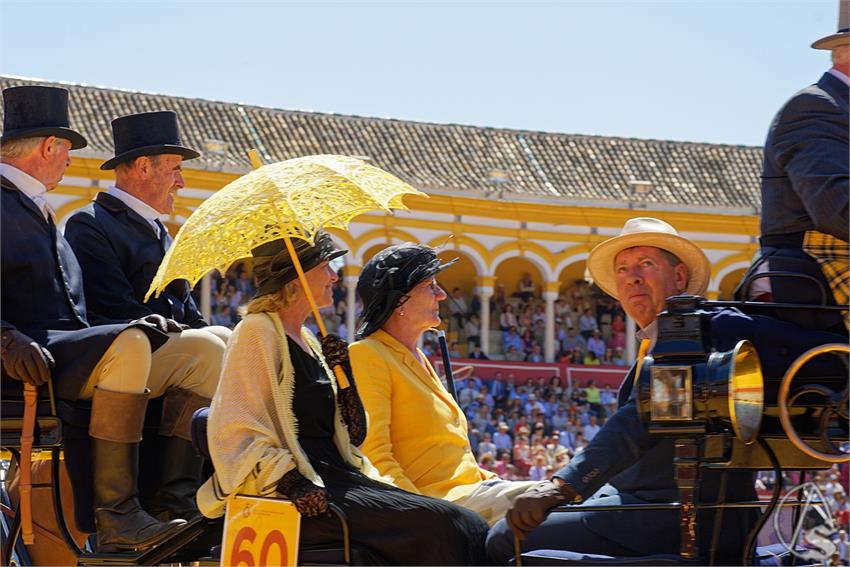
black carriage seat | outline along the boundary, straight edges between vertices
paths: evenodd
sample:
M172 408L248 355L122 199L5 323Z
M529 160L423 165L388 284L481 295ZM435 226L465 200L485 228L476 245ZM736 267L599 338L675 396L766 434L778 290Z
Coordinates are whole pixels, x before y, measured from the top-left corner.
M554 565L583 566L653 565L701 565L705 564L704 560L687 561L677 555L665 554L658 554L636 557L617 557L595 554L588 554L569 551L543 549L522 553L521 562L523 566L550 566ZM782 544L774 544L766 546L758 547L752 564L760 566L805 565L810 563L802 562ZM806 550L799 546L796 551L802 552Z
M350 542L348 521L344 512L338 507L332 504L330 509L337 517L340 523L343 543L343 547L299 548L298 565L360 565L387 564L374 551L357 545L352 546ZM193 414L191 432L193 444L200 455L206 459L211 473L212 469L207 431L209 408L200 408ZM210 551L213 559L220 560L221 546L216 546Z

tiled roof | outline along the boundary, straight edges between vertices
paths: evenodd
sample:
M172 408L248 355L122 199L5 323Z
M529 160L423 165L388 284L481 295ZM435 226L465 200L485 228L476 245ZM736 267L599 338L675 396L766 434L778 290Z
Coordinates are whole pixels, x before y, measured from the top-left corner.
M71 90L71 125L87 135L90 145L84 152L104 158L112 154L110 120L119 115L170 108L179 114L184 143L201 150L205 156L187 165L211 170L248 171L247 149L258 147L267 162L311 154L332 153L369 157L370 163L387 170L423 190L474 194L502 192L514 199L558 198L573 201L636 201L650 206L757 209L760 205L759 180L762 156L760 147L724 145L526 131L294 111L63 83L0 76L0 88L22 84L46 84L62 86ZM646 195L632 195L630 181L648 181L653 189ZM210 140L226 141L226 148L219 154L206 149Z

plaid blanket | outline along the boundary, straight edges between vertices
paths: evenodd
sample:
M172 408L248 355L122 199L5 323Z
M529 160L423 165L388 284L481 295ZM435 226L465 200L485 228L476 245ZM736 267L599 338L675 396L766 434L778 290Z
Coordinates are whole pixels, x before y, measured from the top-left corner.
M841 305L847 305L850 298L850 271L848 271L848 243L833 236L816 231L806 231L804 239L803 250L818 261L833 293L836 304Z

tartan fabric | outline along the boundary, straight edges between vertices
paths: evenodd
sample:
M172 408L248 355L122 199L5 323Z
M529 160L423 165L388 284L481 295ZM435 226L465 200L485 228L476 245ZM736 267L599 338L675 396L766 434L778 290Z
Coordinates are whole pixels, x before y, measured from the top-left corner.
M836 304L841 305L847 305L850 298L850 272L848 272L848 242L839 239L831 235L815 231L806 231L803 244L803 250L817 260L833 293Z

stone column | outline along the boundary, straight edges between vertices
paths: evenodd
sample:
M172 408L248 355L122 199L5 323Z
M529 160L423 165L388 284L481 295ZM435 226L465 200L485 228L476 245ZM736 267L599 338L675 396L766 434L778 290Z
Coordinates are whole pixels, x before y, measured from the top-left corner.
M558 291L561 285L559 281L548 281L545 285L545 290L542 297L545 301L545 323L544 358L546 362L554 362L556 352L555 345L555 321L554 304L558 297Z
M631 365L636 360L637 353L635 333L637 332L637 327L634 319L627 315L626 318L626 354L627 364Z
M343 283L345 284L347 293L346 298L346 319L345 323L347 330L348 340L349 344L355 341L356 325L356 288L361 266L344 265L343 270Z
M494 290L495 277L491 276L479 276L476 282L477 286L474 291L478 295L481 302L480 323L480 340L482 353L489 355L490 329L490 303Z
M208 273L201 278L201 289L200 293L201 303L200 307L203 318L209 323L211 322L211 316L212 312L211 303L211 273Z

